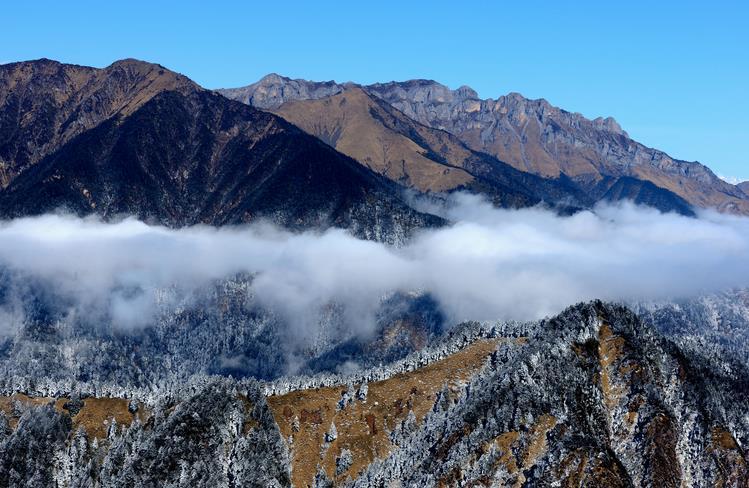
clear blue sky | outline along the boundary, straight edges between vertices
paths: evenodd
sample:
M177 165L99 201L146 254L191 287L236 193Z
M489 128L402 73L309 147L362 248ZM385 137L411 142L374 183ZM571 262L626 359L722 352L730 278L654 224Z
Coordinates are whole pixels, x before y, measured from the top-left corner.
M613 115L634 138L683 159L701 161L722 175L749 179L749 1L604 2L470 1L454 2L326 2L322 1L204 2L150 0L123 2L4 2L0 16L0 63L46 57L79 64L104 66L119 58L133 57L156 62L183 73L209 88L243 86L270 72L316 80L369 82L429 77L452 87L469 84L483 97L496 97L512 90L591 117Z

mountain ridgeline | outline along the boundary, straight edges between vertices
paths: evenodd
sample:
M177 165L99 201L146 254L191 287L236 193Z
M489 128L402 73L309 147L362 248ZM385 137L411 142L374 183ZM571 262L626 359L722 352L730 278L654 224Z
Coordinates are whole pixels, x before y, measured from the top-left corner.
M0 263L0 487L60 488L241 487L749 487L749 291L735 290L678 300L615 304L594 300L574 305L552 317L524 322L454 318L433 289L356 290L370 272L350 273L346 293L322 301L297 299L294 291L328 287L330 275L342 270L311 252L302 254L323 278L313 283L283 265L277 272L293 279L274 285L253 269L229 272L190 286L189 272L168 283L132 280L141 271L107 241L119 266L112 281L81 278L76 268L65 281L38 254L22 248L34 266L25 269L9 258ZM196 225L223 226L269 221L286 230L315 231L295 238L314 240L323 229L342 228L359 238L388 244L355 241L365 249L406 256L410 247L394 249L425 229L451 225L412 194L440 198L452 192L472 192L503 208L542 206L560 215L624 200L690 216L705 207L736 214L749 214L749 184L729 185L699 163L679 161L636 142L611 118L592 120L516 94L483 100L468 86L453 90L428 80L361 85L293 80L272 74L244 88L211 91L159 65L126 58L102 69L41 60L0 65L0 220L61 212L112 220L128 216L172 228ZM474 238L436 244L469 255ZM75 241L95 267L106 264L81 241ZM602 273L595 257L582 253L591 273ZM373 269L379 264L367 254L354 254ZM261 294L275 286L279 301ZM357 304L356 292L376 298ZM298 259L281 249L279 261ZM365 315L373 318L364 332L360 323ZM117 322L115 313L140 320ZM405 264L393 274L414 272ZM537 287L536 274L522 278ZM573 232L589 234L585 222Z
M749 209L746 187L726 184L701 164L679 161L632 141L613 119L590 119L515 94L483 101L467 86L453 91L434 82L421 80L365 86L293 80L272 74L245 88L212 92L161 66L134 60L124 60L100 69L40 60L0 65L0 216L10 218L59 210L110 217L128 215L171 226L198 224L225 225L266 219L290 228L305 229L335 226L351 229L359 237L399 243L416 229L441 224L441 219L414 211L401 195L404 188L431 193L465 191L483 194L497 206L513 208L544 204L563 212L592 207L596 202L626 200L688 215L696 208L714 207L722 211L744 213Z
M225 486L366 487L397 486L442 487L462 486L679 487L745 487L749 481L749 461L745 448L749 435L745 408L749 400L746 363L726 361L703 343L701 353L682 348L677 337L667 337L623 307L596 302L574 306L552 319L531 323L464 324L402 360L355 373L278 379L270 382L199 376L180 381L160 379L158 389L44 380L23 384L23 378L4 376L0 384L6 396L0 396L0 482L5 486L133 486ZM667 306L658 312L672 317Z
M96 213L105 217L128 215L169 226L238 224L264 218L291 229L323 228L333 226L348 228L361 237L391 242L404 238L415 229L439 224L441 219L418 213L403 202L394 183L374 173L277 116L231 101L159 66L127 59L101 70L71 66L44 60L0 66L0 161L4 187L0 192L0 212L7 218L41 214L61 209L80 215Z
M357 89L383 102L403 117L435 130L447 132L472 151L485 155L523 172L558 181L587 196L587 201L628 199L663 210L691 214L691 208L713 207L721 211L743 214L749 213L749 200L743 190L720 179L702 164L676 160L661 151L637 143L611 118L589 119L553 106L544 100L529 100L516 93L493 99L480 99L475 91L466 86L453 90L431 80L415 80L359 86L352 83L316 82L290 79L273 74L243 88L218 90L224 95L257 107L274 111L320 137L325 137L315 119L309 120L311 111L307 106L321 106L323 101ZM372 159L385 159L392 165L399 163L400 153L384 158L380 151L343 145L338 149L362 162L363 151ZM344 121L348 124L361 124L361 117L349 117ZM449 148L435 153L448 159ZM318 101L314 103L294 103L299 100ZM336 118L326 114L328 124Z

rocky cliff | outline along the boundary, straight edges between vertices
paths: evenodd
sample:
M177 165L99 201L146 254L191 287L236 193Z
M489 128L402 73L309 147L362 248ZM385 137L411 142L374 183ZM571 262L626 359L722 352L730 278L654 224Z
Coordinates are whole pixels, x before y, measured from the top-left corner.
M346 88L347 84L340 84L333 81L323 82L315 82L298 79L292 79L274 73L267 75L257 82L240 88L218 89L219 93L229 98L263 109L276 109L288 101L299 100L315 100L338 94Z
M631 139L612 118L589 119L553 106L545 100L530 100L515 92L495 99L481 99L468 86L453 90L430 80L412 80L371 85L367 89L416 120L431 126L446 130L458 136L471 148L491 154L519 169L541 175L554 176L563 173L586 186L605 178L627 176L650 182L681 197L692 205L700 207L715 207L721 210L743 213L749 212L749 202L736 187L723 181L702 164L677 160L660 151L645 146Z
M299 100L286 102L273 112L355 159L368 168L403 186L423 192L444 192L461 190L485 193L497 205L507 207L524 207L542 202L564 208L578 208L590 206L593 200L563 179L545 179L516 169L486 154L471 150L456 137L445 131L431 128L413 120L380 99L369 94L359 87L349 87L339 94L315 100Z
M631 139L612 117L589 119L553 106L545 100L530 100L515 92L495 99L480 99L475 91L466 86L453 90L432 80L412 80L404 82L379 83L360 87L367 93L381 99L409 118L432 128L449 132L472 150L487 154L522 171L548 178L569 177L590 200L627 198L668 211L691 213L690 207L714 207L724 212L749 213L749 200L742 190L721 180L702 164L677 160L660 151L645 146ZM333 82L319 83L270 75L245 88L220 90L225 96L266 109L285 111L287 117L294 118L290 108L280 109L284 104L298 100L318 100L333 96L353 87L352 83L340 84ZM375 152L367 155L374 160Z

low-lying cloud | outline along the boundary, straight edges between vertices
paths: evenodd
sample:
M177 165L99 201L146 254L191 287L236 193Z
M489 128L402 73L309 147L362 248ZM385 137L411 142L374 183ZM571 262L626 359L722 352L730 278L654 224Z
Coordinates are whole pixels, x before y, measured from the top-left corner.
M442 229L425 231L402 249L356 239L341 230L295 234L263 224L228 228L195 227L176 230L151 226L132 219L110 223L55 214L0 223L0 266L50 284L68 297L79 310L103 310L117 328L145 327L153 318L159 289L177 288L185 295L216 280L241 273L252 273L255 298L298 327L303 336L313 333L319 309L333 303L341 304L347 324L355 331L368 332L381 299L394 291L421 291L433 295L450 321L507 319L526 320L548 316L575 302L593 299L624 300L680 298L749 285L749 219L704 211L695 219L626 204L600 207L563 218L545 209L497 210L476 196L457 195L443 211L454 224ZM20 321L13 303L4 303L0 310L0 322Z

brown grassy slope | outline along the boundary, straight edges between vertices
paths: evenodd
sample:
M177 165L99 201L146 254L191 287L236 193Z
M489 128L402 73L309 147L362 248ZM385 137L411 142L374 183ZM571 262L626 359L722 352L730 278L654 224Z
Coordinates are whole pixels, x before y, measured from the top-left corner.
M268 402L284 437L291 440L289 445L292 455L292 480L295 487L310 486L319 467L325 470L329 477L339 482L350 476L354 478L375 459L385 457L393 447L387 433L412 412L419 423L434 405L437 394L445 385L454 388L465 382L480 369L485 360L496 347L497 340L482 340L453 355L420 369L368 385L368 393L365 401L356 400L339 411L337 405L347 387L333 387L296 391L284 395L268 397ZM348 469L336 476L336 460L344 448L352 452L353 462ZM337 438L326 446L324 437L333 423L337 429Z
M148 414L143 405L139 405L138 411L134 414L128 410L129 400L117 398L85 398L83 402L83 406L77 414L72 417L74 431L79 427L83 427L91 438L103 439L107 437L107 431L113 421L120 425L129 426L137 416L142 421L147 420ZM17 425L20 417L14 406L16 402L22 405L30 407L46 405L53 402L56 409L60 412L69 414L64 405L70 400L66 398L32 397L19 393L13 395L0 397L0 411L8 417L10 427L14 429Z
M417 124L394 109L374 100L360 88L353 88L325 99L292 101L281 106L276 113L376 172L404 185L423 191L444 191L453 189L471 182L474 177L460 167L471 152L450 139L449 135ZM433 150L434 146L438 148L439 156Z

